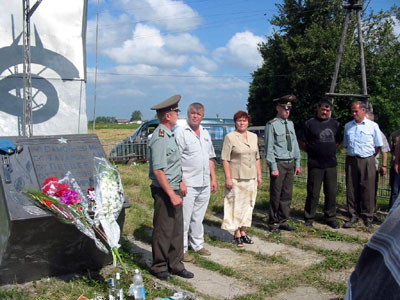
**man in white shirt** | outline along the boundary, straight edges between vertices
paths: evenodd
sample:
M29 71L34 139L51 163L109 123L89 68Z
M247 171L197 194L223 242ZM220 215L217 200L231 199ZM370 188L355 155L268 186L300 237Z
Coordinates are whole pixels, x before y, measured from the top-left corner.
M365 103L361 101L356 101L351 105L351 110L354 120L349 122L345 125L343 145L346 149L346 173L347 201L348 209L351 219L342 226L345 228L351 228L359 221L359 217L363 218L365 225L368 229L372 229L372 221L375 208L375 180L376 174L375 157L379 152L383 144L381 132L377 123L370 120L366 117L367 111Z
M211 255L211 252L203 247L204 241L204 236L203 221L208 205L210 197L210 193L217 191L217 185L214 162L215 154L211 138L207 130L200 125L204 115L204 106L199 103L193 103L188 107L187 124L177 127L175 131L176 139L181 154L183 177L183 184L181 184L181 190L184 197L183 202L184 230L184 262L191 262L194 260L187 252L189 246L200 255Z

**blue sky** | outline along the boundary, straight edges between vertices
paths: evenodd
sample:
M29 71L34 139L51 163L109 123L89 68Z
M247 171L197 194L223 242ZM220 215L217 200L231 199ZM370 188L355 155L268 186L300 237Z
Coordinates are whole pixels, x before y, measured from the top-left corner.
M256 46L274 31L269 21L277 12L276 4L283 1L257 0L195 0L185 1L163 0L100 0L99 12L98 67L96 109L96 116L113 116L117 118L130 118L132 111L141 110L144 119L152 119L154 114L150 107L175 94L182 94L182 99L180 103L183 117L189 103L200 102L204 104L206 109L206 117L232 118L234 113L239 109L246 110L249 84L251 80L251 74L263 62ZM88 73L87 94L87 112L89 120L93 118L95 59L95 44L97 0L89 0L87 36L87 69ZM375 11L388 9L394 4L400 5L400 0L367 0L368 8Z

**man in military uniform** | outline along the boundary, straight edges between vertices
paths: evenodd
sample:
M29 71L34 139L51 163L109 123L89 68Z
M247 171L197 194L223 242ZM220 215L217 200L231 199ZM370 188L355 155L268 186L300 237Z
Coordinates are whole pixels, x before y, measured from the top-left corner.
M265 147L267 163L270 169L270 196L269 219L268 223L270 231L277 233L281 230L293 231L296 228L291 227L287 222L290 213L294 176L301 172L300 163L301 159L300 152L294 128L293 122L288 119L292 107L292 103L297 97L293 95L287 95L273 100L278 103L276 107L277 113L277 117L267 123L265 129Z
M167 280L171 279L170 273L177 275L184 278L193 278L194 274L186 270L182 262L183 256L183 216L181 191L182 173L181 158L172 128L177 124L179 110L178 103L181 99L181 95L176 95L151 108L157 111L157 116L161 122L155 130L149 143L149 163L150 165L149 176L152 181L151 188L152 195L154 199L154 206L152 248L153 263L150 270L153 275L162 280Z

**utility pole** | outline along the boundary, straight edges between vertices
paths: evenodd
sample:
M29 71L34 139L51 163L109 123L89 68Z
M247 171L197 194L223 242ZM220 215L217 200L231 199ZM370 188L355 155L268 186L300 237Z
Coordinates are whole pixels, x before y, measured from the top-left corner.
M349 0L343 2L343 8L347 10L346 12L345 19L343 24L341 40L339 47L334 71L331 84L329 93L326 93L326 95L332 98L336 96L341 97L349 97L360 98L364 100L367 100L369 96L367 90L367 83L365 66L364 55L363 41L361 23L361 11L363 7L362 0ZM359 48L360 56L361 72L362 86L363 94L353 94L335 93L335 91L341 60L344 49L344 45L352 11L356 11L358 34Z
M33 14L42 1L42 0L37 1L31 9L29 0L22 0L23 4L23 126L23 136L27 137L31 137L33 134L32 106L32 89L31 66L31 60L30 37L30 19Z

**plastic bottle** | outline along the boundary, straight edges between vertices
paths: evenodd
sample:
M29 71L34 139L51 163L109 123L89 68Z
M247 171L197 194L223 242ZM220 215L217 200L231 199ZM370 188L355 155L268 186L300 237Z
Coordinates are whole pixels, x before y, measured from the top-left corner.
M114 300L118 299L116 297L116 292L113 278L110 278L109 281L109 285L110 285L109 289L108 300Z
M120 279L120 273L116 273L116 280L115 285L116 295L116 299L121 300L125 299L124 298L123 294L123 290L122 285Z
M133 277L133 282L131 286L133 287L133 291L134 297L135 300L144 300L146 299L145 294L145 290L141 273L138 269L135 269L135 274Z

